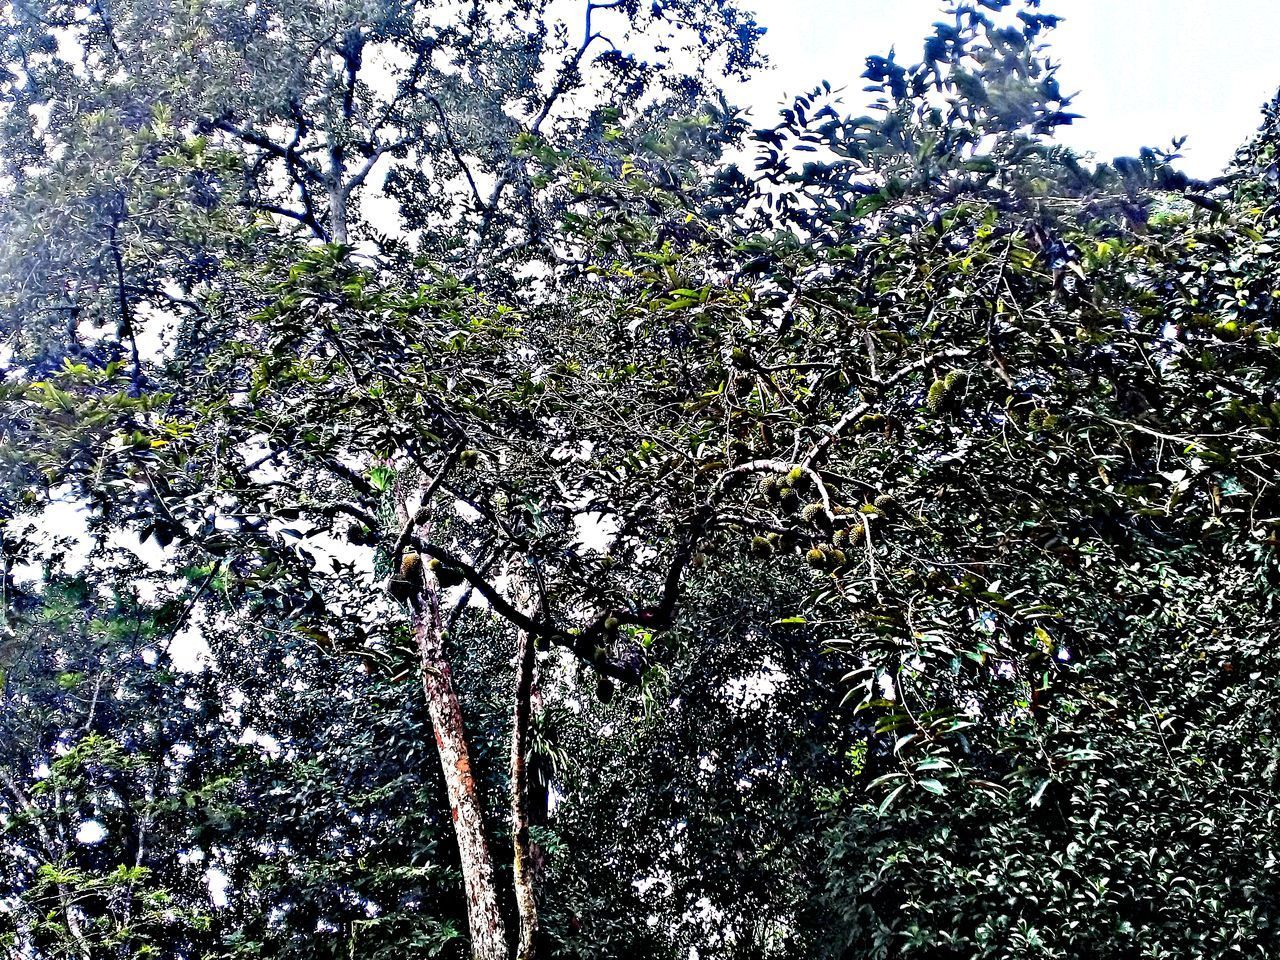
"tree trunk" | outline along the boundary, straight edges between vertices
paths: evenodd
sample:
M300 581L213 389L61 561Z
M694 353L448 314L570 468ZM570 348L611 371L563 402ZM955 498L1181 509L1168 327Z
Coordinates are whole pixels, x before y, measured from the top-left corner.
M472 769L459 701L448 663L443 654L443 642L437 582L427 574L413 618L413 625L421 659L423 684L446 784L464 880L473 960L507 960L509 954L505 928L499 908L492 859L487 840L476 783Z
M344 245L348 243L348 222L345 152L340 140L331 132L328 138L329 166L326 184L330 241L335 244Z
M518 632L516 656L516 673L510 765L510 790L513 843L513 882L519 921L517 960L536 960L538 925L536 898L536 865L530 839L530 783L529 740L536 662L536 639L524 630Z
M348 242L346 199L340 181L336 181L329 186L329 199L330 220L329 229L332 242L336 244L345 246Z

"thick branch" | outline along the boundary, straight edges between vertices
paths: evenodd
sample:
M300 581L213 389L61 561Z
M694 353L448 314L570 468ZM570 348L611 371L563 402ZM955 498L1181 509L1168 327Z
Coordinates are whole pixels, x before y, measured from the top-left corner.
M844 414L812 447L801 463L802 467L811 467L840 436L847 428L869 412L875 405L876 401L867 401L856 406ZM904 366L878 385L883 388L893 386L913 375L944 359L960 358L970 355L972 351L967 348L947 348Z

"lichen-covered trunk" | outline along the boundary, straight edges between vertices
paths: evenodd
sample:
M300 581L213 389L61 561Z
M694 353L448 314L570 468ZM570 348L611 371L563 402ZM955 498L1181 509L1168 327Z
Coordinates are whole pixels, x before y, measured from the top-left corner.
M525 631L518 633L516 657L516 679L514 697L510 776L511 819L513 838L513 883L519 922L517 960L535 960L538 934L536 895L536 865L530 839L530 782L529 739L536 665L536 640Z
M505 928L499 908L492 859L486 835L476 781L473 773L460 705L448 663L443 654L443 642L437 585L429 576L421 591L421 600L414 615L413 624L421 659L423 684L445 780L460 858L466 896L472 960L507 960L509 953Z

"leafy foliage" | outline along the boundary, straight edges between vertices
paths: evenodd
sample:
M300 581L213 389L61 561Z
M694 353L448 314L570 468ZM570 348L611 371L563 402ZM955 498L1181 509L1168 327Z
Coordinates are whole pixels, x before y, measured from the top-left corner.
M6 612L4 801L9 944L45 956L178 951L205 956L458 955L465 950L467 871L416 687L447 674L460 696L491 848L523 841L499 810L528 808L547 956L1154 957L1273 953L1277 553L1280 431L1275 110L1223 179L1198 183L1176 171L1176 147L1090 166L1051 140L1073 118L1042 44L1054 16L995 1L959 5L926 41L921 64L867 60L873 116L847 118L828 86L796 100L775 128L752 131L725 105L690 108L704 88L601 43L590 17L613 11L635 43L654 22L709 15L707 55L733 71L752 63L756 28L728 5L589 6L581 47L534 9L481 5L459 26L435 22L443 7L285 7L268 17L205 3L163 21L208 41L161 55L141 26L152 6L15 12L10 37L34 56L10 111L58 81L92 92L93 111L54 104L49 127L9 138L15 183L4 209L10 352L0 410ZM372 230L356 201L382 158L416 242ZM92 35L80 72L42 38L56 15ZM527 732L533 786L511 797L509 742ZM149 358L138 348L147 311L162 310L174 337ZM425 595L443 601L438 652L421 640ZM174 645L204 642L206 670L176 670ZM756 169L719 166L722 148L746 136ZM556 110L592 90L635 109ZM61 538L38 528L59 510L82 519ZM382 56L397 80L382 88L359 72ZM71 211L65 235L41 232L46 209ZM147 120L131 126L128 96L144 88ZM72 842L90 819L104 839ZM460 276L460 250L485 253ZM532 673L511 656L532 643ZM486 199L467 170L492 178Z

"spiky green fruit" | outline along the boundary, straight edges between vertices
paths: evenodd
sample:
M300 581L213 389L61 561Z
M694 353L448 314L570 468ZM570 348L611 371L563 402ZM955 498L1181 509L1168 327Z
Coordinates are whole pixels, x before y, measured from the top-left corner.
M1033 431L1038 431L1044 428L1049 414L1044 408L1038 407L1029 412L1027 419L1027 427Z
M826 510L823 504L814 502L807 505L801 511L801 519L808 524L818 524L826 519Z
M766 474L760 478L757 484L757 488L760 494L771 500L776 498L779 494L779 480L776 476Z
M446 589L457 586L464 582L465 578L461 571L456 568L447 567L436 558L432 558L426 566L434 575L439 585Z
M874 499L873 504L879 512L886 515L896 513L900 506L897 498L890 494L881 494Z
M954 391L961 383L965 375L960 370L951 370L943 379L944 387L948 394Z
M831 550L830 557L832 562L837 566L841 566L845 564L846 560L846 555L844 551L838 548Z
M805 476L804 470L799 466L793 466L786 475L787 481L791 484L798 484Z
M883 414L875 413L871 413L863 416L855 423L855 432L861 433L865 433L879 430L883 428L887 418Z
M828 556L821 550L817 548L813 548L808 551L806 555L806 560L811 567L820 568L824 566Z
M754 536L751 542L750 550L753 555L762 558L771 556L774 551L773 543L766 537L762 536Z
M947 388L943 379L936 379L931 385L928 391L926 399L926 405L930 413L936 414L941 411L945 403L947 396Z

